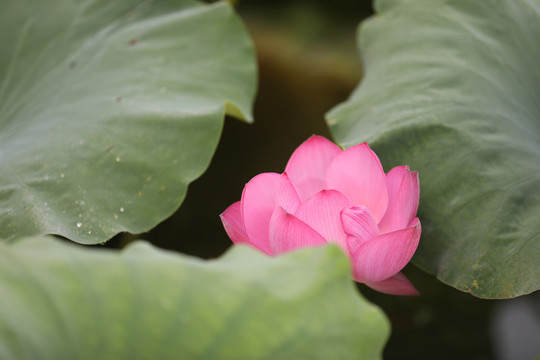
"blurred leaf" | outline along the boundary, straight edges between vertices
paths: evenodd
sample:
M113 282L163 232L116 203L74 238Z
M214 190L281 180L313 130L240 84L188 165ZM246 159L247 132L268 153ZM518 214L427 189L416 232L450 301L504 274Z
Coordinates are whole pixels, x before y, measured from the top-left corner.
M175 211L185 196L187 185L206 169L219 139L225 113L251 121L250 109L255 89L255 61L251 42L242 24L226 3L206 5L190 0L167 1L117 0L74 1L60 0L42 2L8 0L0 3L0 162L0 237L11 239L23 236L50 233L59 234L82 244L103 242L122 230L137 233L150 229Z
M376 1L378 15L364 23L359 34L360 49L364 59L366 76L349 100L326 115L336 140L347 147L366 140L371 144L387 169L398 164L407 164L420 173L421 193L420 217L423 224L423 234L414 263L455 287L480 297L503 298L527 294L540 288L540 135L540 2L531 0L445 1L441 0L397 1Z
M349 262L337 247L314 248L274 258L264 256L247 247L236 247L218 261L204 261L155 248L144 242L136 242L120 253L105 249L85 249L50 238L32 238L0 246L0 358L5 359L326 359L378 359L389 334L389 324L380 309L370 304L359 295L350 277Z

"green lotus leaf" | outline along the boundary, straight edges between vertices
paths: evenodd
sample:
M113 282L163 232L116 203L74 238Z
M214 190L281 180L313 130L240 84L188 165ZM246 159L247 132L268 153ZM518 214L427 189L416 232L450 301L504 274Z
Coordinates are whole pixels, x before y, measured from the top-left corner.
M117 0L54 0L43 2L24 0L7 0L0 3L0 180L0 238L10 239L39 234L58 234L80 243L100 243L123 231L138 233L148 230L173 213L183 200L188 184L205 170L217 145L226 113L250 121L256 80L253 48L244 26L226 2L209 5L190 0L167 1Z
M131 244L121 252L104 249L87 249L51 238L32 238L0 245L0 358L5 359L281 359L378 359L389 334L389 323L380 309L366 301L358 292L350 278L349 262L337 247L313 248L274 258L267 257L247 247L236 247L217 260L205 261L156 248L142 241Z
M364 23L359 30L359 44L365 67L365 77L350 98L327 114L327 120L336 139L346 147L367 140L380 157L386 169L399 164L406 164L420 173L421 201L419 213L423 226L423 234L413 262L452 286L480 297L505 298L530 293L540 288L540 139L540 5L537 0L491 0L481 1L453 0L381 1L374 3L378 14Z

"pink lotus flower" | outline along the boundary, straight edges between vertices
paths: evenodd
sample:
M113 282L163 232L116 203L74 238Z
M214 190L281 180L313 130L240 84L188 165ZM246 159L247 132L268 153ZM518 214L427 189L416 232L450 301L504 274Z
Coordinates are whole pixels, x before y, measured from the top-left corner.
M313 136L294 151L283 174L271 173L262 173L253 178L244 188L241 201L234 203L220 215L226 232L235 244L247 244L269 255L274 255L305 247L318 246L331 242L337 244L351 260L353 279L381 292L396 295L418 295L417 291L407 278L400 272L412 257L418 245L421 232L420 222L416 215L419 199L418 173L410 171L407 166L394 167L386 175L377 156L365 142L344 151L324 137Z

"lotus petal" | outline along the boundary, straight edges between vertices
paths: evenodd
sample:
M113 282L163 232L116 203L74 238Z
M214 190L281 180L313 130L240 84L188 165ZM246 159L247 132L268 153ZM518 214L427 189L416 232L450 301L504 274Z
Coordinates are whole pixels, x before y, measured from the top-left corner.
M335 189L342 193L356 205L363 205L370 209L377 222L381 220L386 211L388 202L388 194L386 176L377 156L369 147L366 143L351 147L334 158L327 169L326 176L327 184L330 189Z
M418 245L421 232L421 225L417 218L413 222L412 226L389 233L383 234L361 245L353 255L352 260L355 281L364 283L375 283L386 279L401 271L406 264L410 261Z
M302 200L306 200L313 195L322 190L326 187L326 171L329 164L342 150L336 145L324 137L314 135L307 140L297 148L291 156L287 164L285 171L291 180L296 186L296 188Z
M271 250L276 254L291 251L299 248L324 245L328 242L316 231L293 215L285 211L282 207L278 207L274 212L271 219L269 233Z

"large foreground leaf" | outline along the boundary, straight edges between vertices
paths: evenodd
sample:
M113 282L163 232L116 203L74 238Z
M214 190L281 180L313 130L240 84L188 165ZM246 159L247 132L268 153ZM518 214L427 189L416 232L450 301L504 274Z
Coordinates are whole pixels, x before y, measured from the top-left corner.
M310 249L275 258L269 258L248 248L235 248L218 261L204 261L157 249L144 242L137 242L121 253L96 249L83 249L49 238L24 239L11 245L0 244L0 359L306 359L378 359L389 333L388 322L380 310L364 300L356 290L350 277L349 262L337 247Z
M50 1L8 0L0 2L0 195L0 238L12 239L20 236L49 233L59 234L81 243L101 243L122 230L137 233L150 229L177 209L183 198L188 184L202 173L207 166L218 142L225 113L250 120L250 109L255 86L255 63L251 42L243 26L226 3L206 5L190 0L167 1L119 0Z
M387 168L399 164L407 164L420 173L421 193L420 216L424 227L419 249L413 260L420 267L437 275L442 281L481 297L506 298L528 293L540 289L540 130L540 1L532 0L436 1L432 0L404 1L376 1L377 15L360 28L359 39L366 70L365 78L349 100L329 113L327 119L337 140L346 147L366 140L373 146Z

